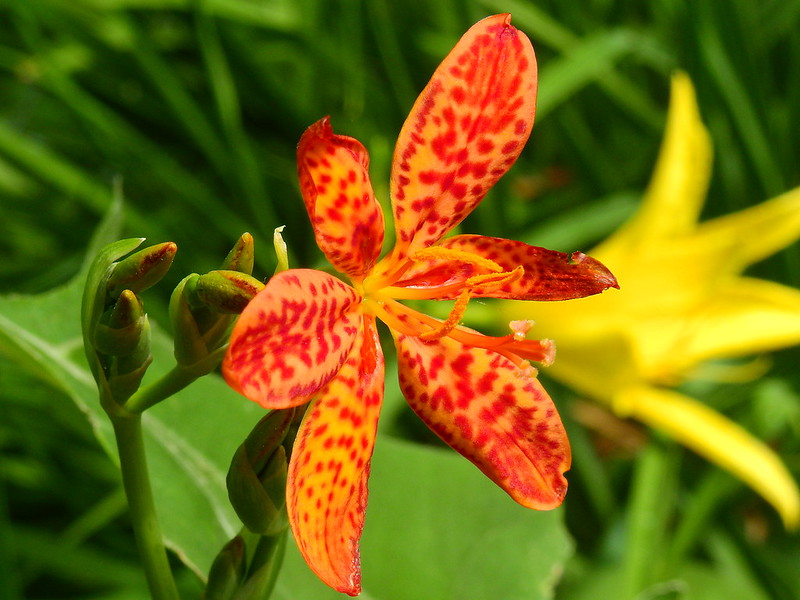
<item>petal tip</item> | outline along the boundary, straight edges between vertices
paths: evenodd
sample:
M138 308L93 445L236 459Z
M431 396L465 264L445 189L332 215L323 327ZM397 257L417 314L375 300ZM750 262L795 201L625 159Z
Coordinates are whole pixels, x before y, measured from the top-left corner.
M593 279L598 285L598 289L596 293L604 291L609 288L620 289L619 283L613 274L603 263L581 252L577 251L571 254L569 259L571 264L579 265L592 273Z

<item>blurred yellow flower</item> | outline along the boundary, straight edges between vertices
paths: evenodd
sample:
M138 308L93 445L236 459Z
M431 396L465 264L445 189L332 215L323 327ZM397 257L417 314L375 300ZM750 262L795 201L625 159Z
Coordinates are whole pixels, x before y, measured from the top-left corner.
M740 275L745 268L800 238L800 188L739 212L701 223L697 221L706 195L712 160L711 143L699 115L691 80L683 73L674 75L666 132L655 171L639 212L591 253L616 275L622 289L568 303L537 303L536 310L522 316L519 307L503 305L504 316L514 318L534 317L536 336L557 339L556 362L546 372L579 392L610 406L620 416L636 418L662 431L745 481L776 508L788 528L800 523L800 490L779 457L744 429L698 401L668 388L692 378L703 361L750 355L800 343L800 291L777 283Z

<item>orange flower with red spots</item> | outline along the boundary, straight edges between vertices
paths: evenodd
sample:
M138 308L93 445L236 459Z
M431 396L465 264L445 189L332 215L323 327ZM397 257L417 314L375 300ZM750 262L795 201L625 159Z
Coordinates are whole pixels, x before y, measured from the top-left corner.
M530 322L513 322L509 336L489 337L458 324L471 297L531 300L563 300L591 295L617 285L613 275L599 262L578 252L569 255L503 239L475 235L443 236L463 220L517 159L533 126L537 81L535 53L527 37L510 25L510 15L495 15L473 26L444 60L416 102L399 135L390 178L396 240L393 250L379 261L385 223L369 179L367 150L353 138L334 134L326 117L306 130L297 148L300 187L319 247L350 284L324 272L305 269L286 270L273 277L238 318L222 369L226 379L238 392L272 410L309 403L292 452L287 483L287 507L291 527L303 557L322 580L335 589L355 596L360 590L359 543L367 500L367 480L383 395L384 363L375 318L388 325L397 347L400 387L413 410L447 443L470 460L521 505L545 510L560 505L568 486L563 474L570 466L570 449L560 418L529 361L547 364L554 358L552 341L525 339ZM444 321L422 314L399 301L409 299L456 300L450 316Z

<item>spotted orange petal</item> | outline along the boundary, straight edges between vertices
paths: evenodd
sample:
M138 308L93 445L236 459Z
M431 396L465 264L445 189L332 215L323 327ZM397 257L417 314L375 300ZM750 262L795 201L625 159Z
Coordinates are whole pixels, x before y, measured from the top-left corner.
M256 295L241 314L233 330L222 368L225 379L233 389L267 408L284 408L301 404L315 394L334 376L346 359L356 339L360 316L358 309L361 299L354 289L328 274L316 270L296 269L282 272L270 279L264 289Z
M319 247L337 270L355 278L361 277L371 269L380 254L384 233L384 222L381 208L374 196L368 173L369 157L365 148L356 139L334 134L328 118L326 117L308 128L301 138L297 149L298 168L301 190Z
M580 298L599 293L610 287L619 288L616 278L602 263L580 252L569 254L529 245L521 242L499 238L475 235L459 235L444 240L435 247L457 250L491 260L508 273L521 265L524 269L524 275L500 286L478 286L473 289L473 296L525 300L550 301ZM461 285L470 277L491 272L479 262L460 262L448 260L446 255L416 262L394 286L399 287L426 289L446 286L441 293L435 296L439 299L452 299L458 296Z
M531 367L521 368L499 354L481 348L469 347L449 338L427 343L416 337L396 334L398 354L400 386L411 407L438 436L476 465L515 500L526 507L542 510L559 506L566 492L567 483L563 473L570 467L571 457L567 436L553 402L540 384Z
M391 183L397 241L393 257L397 260L435 242L470 213L494 184L516 160L529 136L534 120L537 85L536 59L529 39L510 25L510 14L489 17L474 25L461 39L437 69L414 105L399 135L394 155Z
M356 596L360 591L360 573L359 544L367 501L367 481L383 394L384 361L373 317L364 317L363 332L340 371L320 393L309 407L295 442L288 475L287 504L290 523L299 548L309 566L325 583L341 592Z

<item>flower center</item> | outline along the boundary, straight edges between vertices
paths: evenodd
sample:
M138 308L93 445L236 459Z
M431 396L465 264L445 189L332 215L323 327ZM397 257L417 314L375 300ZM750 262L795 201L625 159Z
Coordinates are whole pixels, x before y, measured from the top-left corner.
M524 274L524 268L520 265L509 271L493 261L467 251L434 246L420 250L411 256L365 278L356 288L364 297L364 309L379 318L395 331L429 341L450 337L470 346L491 349L507 356L520 365L527 359L547 364L552 360L553 349L551 341L524 340L524 333L515 329L512 335L497 337L486 336L458 325L476 289L480 288L482 294L518 281ZM430 269L451 265L456 273L458 265L467 264L477 267L482 272L458 281L437 286L421 287L406 287L392 285L403 277L414 264L427 260ZM396 301L403 299L441 299L452 298L455 293L455 304L444 322L414 310Z

